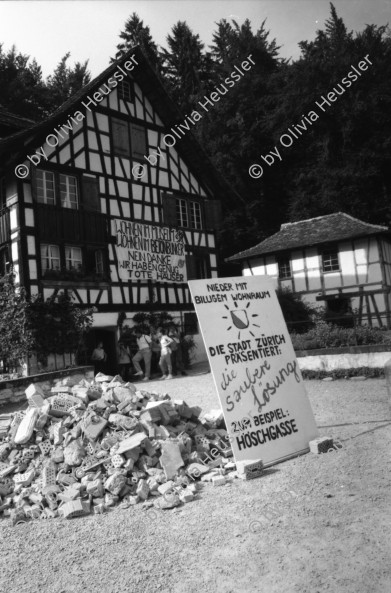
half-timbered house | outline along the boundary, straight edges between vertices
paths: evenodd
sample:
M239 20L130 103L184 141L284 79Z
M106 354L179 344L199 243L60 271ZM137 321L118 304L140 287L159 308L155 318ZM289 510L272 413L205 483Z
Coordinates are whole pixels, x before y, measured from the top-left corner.
M71 291L77 303L95 307L93 339L103 340L111 361L115 360L118 318L131 326L133 314L155 308L168 311L187 333L195 333L199 357L204 353L187 285L188 279L218 276L216 233L219 227L221 198L231 190L218 175L191 131L203 115L196 110L185 116L174 106L163 85L140 49L136 48L117 61L70 99L47 120L0 140L0 274L11 266L18 282L31 294L42 293L46 298L64 289Z
M280 230L257 245L228 258L228 261L241 263L243 275L268 275L275 279L276 287L288 289L311 304L324 305L328 318L336 322L347 322L349 318L359 324L364 324L391 327L391 231L387 227L366 223L344 213L335 213L316 218L283 224Z

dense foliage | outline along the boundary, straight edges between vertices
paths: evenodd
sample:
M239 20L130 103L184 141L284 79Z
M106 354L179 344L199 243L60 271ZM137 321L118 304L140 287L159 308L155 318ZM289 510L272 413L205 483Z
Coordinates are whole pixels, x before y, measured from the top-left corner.
M277 289L276 291L278 300L286 323L289 330L295 333L301 333L309 331L314 326L314 317L317 313L317 309L312 306L288 289Z
M36 355L39 362L46 366L48 354L77 353L85 334L92 325L92 310L80 308L73 303L69 295L62 293L45 301L42 296L38 295L28 298L23 288L15 287L12 273L0 279L0 305L2 313L0 317L0 358L3 362L4 370L8 371L22 366L32 354Z
M258 31L253 31L248 19L242 24L224 19L217 23L212 45L206 49L197 35L183 22L176 23L167 39L168 49L157 50L148 30L135 14L126 24L127 48L142 38L144 45L148 38L158 72L163 75L167 89L186 114L197 108L199 100L208 95L251 53L255 66L206 113L192 130L216 166L240 197L234 200L225 199L223 203L225 218L220 240L223 257L236 252L232 246L249 247L278 230L281 223L342 211L367 221L386 225L391 223L391 38L388 26L368 25L362 31L355 33L349 31L331 3L330 16L323 29L317 31L315 39L299 43L301 54L298 60L288 62L279 56L279 48L275 40L270 40L264 21ZM316 104L334 88L366 55L372 65L323 112ZM279 142L280 136L302 121L308 128L294 142L290 148L283 148ZM251 179L247 171L252 163L260 163L265 170L261 179ZM269 166L261 159L276 147L280 148L281 158ZM315 108L320 117L310 125L302 118Z
M302 350L328 348L334 348L350 346L360 346L385 343L391 344L390 336L381 328L374 328L365 325L354 328L343 328L320 320L314 323L314 327L307 332L302 334L298 334L294 332L291 333L292 342L295 350Z

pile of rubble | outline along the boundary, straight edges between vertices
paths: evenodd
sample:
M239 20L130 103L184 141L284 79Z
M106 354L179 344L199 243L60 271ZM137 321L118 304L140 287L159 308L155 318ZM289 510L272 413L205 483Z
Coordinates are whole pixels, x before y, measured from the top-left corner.
M123 382L121 378L98 374L92 383L83 380L74 386L68 377L46 394L32 383L26 391L29 406L26 411L0 416L0 516L11 518L13 524L29 519L61 516L68 518L93 512L100 513L118 504L125 507L142 502L144 507L153 506L162 509L171 508L192 501L197 488L196 479L210 481L217 486L237 477L236 465L231 461L232 453L221 410L213 411L200 419L201 407L189 407L183 400L171 400L169 396L137 389L135 385ZM255 473L263 468L259 463Z

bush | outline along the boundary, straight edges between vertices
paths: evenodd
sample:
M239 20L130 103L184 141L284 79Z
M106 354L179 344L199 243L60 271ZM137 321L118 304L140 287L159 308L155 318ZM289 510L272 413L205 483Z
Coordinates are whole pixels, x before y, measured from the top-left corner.
M331 371L320 370L316 371L310 370L300 370L304 380L321 380L329 377L335 380L342 379L348 379L352 377L363 376L367 378L384 378L385 374L384 368L368 367L358 367L360 368L340 369L335 369Z
M307 350L314 349L329 348L386 343L391 343L391 340L382 328L375 328L365 325L354 328L344 328L333 325L324 321L317 321L312 329L302 335L295 332L291 333L292 342L295 350Z
M92 309L83 309L73 303L70 295L61 293L44 301L42 295L27 297L23 287L16 287L12 273L3 277L0 282L0 304L2 312L0 319L0 358L3 363L3 369L11 370L23 366L28 357L35 353L39 362L46 366L48 354L76 353L82 345L84 336L92 324Z
M309 330L314 324L313 318L317 313L317 309L304 301L298 296L293 293L288 289L277 289L276 292L279 303L281 307L284 318L289 330L300 334Z

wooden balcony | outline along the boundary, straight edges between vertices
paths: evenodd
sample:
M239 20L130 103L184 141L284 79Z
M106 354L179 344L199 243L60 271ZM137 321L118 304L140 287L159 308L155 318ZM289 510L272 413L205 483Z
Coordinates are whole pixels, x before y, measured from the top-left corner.
M37 204L36 207L36 227L40 240L43 241L56 243L61 242L107 244L108 240L108 225L106 215L91 211L76 210L67 208Z

